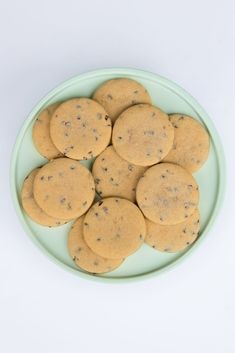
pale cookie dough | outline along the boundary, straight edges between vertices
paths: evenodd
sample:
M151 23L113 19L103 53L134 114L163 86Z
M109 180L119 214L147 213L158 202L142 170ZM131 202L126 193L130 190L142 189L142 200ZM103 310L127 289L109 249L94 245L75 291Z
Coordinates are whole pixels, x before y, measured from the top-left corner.
M36 148L41 155L49 160L55 158L60 157L63 155L62 154L56 147L53 143L50 136L50 123L51 117L54 112L59 105L59 103L55 103L55 104L49 106L40 113L34 123L32 133L33 142L34 142Z
M136 205L127 200L119 198L108 198L100 201L93 205L87 213L84 220L83 232L85 241L94 252L105 258L116 259L124 258L135 252L142 244L144 240L146 232L146 226L144 218L141 212Z
M124 159L131 163L142 166L149 166L157 163L163 159L167 155L173 144L174 134L174 129L168 118L168 115L166 114L158 108L147 104L139 104L125 110L116 121L113 130L112 142L117 153Z
M123 263L123 259L110 259L104 258L94 253L87 245L84 240L83 235L83 226L84 216L78 218L72 226L68 236L68 241L67 243L69 252L75 264L84 270L91 273L95 274L109 272L113 270Z
M190 172L196 172L204 163L208 158L210 143L209 136L207 132L203 126L196 120L189 116L181 114L171 114L169 118L171 122L174 127L175 131L173 146L169 153L164 159L165 162L169 162L174 163L180 165L186 169Z
M98 156L93 165L92 172L94 178L96 190L100 196L104 197L115 196L125 198L131 201L135 202L136 186L138 181L145 171L147 167L137 166L132 164L126 161L119 156L114 150L113 146L109 146Z
M137 185L136 198L139 206L146 218L156 223L164 225L171 225L183 222L189 217L190 217L197 207L199 200L199 192L197 182L190 173L178 165L167 163L160 163L148 169Z
M151 99L147 91L141 84L134 80L125 78L118 78L107 81L100 86L95 92L93 96L93 99L100 103L108 113L113 123L114 123L118 116L126 109L135 104L143 103L147 103L151 104Z
M146 219L146 223L147 229L145 241L146 243L155 249L164 252L175 252L182 251L194 242L198 236L200 228L200 219L199 212L197 209L194 213L183 222L178 224L172 225L160 225Z
M41 168L37 168L32 171L25 179L22 187L21 194L21 200L23 208L26 213L32 220L41 225L51 227L57 227L57 226L65 224L66 222L67 221L51 217L44 212L37 204L34 199L33 192L33 183L36 175L40 169Z
M34 181L34 196L37 203L45 212L53 217L58 217L66 220L76 218L80 216L86 212L94 200L95 194L94 180L89 170L83 166L78 161L65 158L59 158L54 160L53 160L42 167L37 174Z
M79 160L89 159L98 155L106 148L110 141L111 137L111 121L103 107L93 100L86 98L74 98L63 103L58 107L51 118L50 131L52 141L61 152L68 157Z

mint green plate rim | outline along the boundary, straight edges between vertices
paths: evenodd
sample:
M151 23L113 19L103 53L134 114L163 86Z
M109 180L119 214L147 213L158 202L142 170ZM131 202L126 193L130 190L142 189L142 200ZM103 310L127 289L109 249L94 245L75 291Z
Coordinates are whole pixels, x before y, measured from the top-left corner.
M225 181L226 177L225 166L225 159L223 149L218 132L205 110L201 106L189 93L175 83L159 75L144 70L128 68L117 67L115 68L110 68L94 70L77 75L72 78L61 83L40 100L38 104L33 109L24 122L18 134L12 153L10 168L10 185L13 202L16 212L26 233L37 247L52 261L68 271L79 276L79 277L100 282L119 283L123 283L150 278L157 275L165 272L179 264L195 250L201 243L211 228L215 221L222 204L225 188ZM50 99L59 92L72 84L78 79L89 79L101 74L141 75L146 79L152 80L153 78L158 80L159 83L164 85L169 89L176 93L197 111L206 123L214 142L217 157L219 173L218 191L216 200L212 214L203 232L195 244L190 248L180 257L162 268L143 274L122 278L108 278L96 276L81 272L74 269L61 262L42 246L27 225L24 219L20 205L18 201L17 192L15 181L15 173L18 150L20 146L22 138L32 120L41 107Z

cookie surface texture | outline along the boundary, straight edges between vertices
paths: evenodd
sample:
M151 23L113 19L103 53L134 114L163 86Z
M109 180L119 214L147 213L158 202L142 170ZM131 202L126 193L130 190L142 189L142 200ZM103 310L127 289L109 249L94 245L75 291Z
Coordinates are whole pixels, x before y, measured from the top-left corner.
M116 121L113 129L112 142L117 153L124 159L134 164L142 166L149 166L157 163L163 159L168 153L172 147L174 136L174 129L168 118L168 115L166 114L158 108L147 104L139 104L125 110Z
M87 213L85 217L83 229L84 238L89 247L96 253L105 258L118 259L123 258L135 252L142 244L144 240L146 232L146 226L144 218L141 212L136 205L127 200L119 198L108 198L100 201L93 205Z
M34 181L34 196L37 203L45 212L53 217L58 217L66 220L76 218L84 214L93 202L95 194L94 181L90 171L79 163L78 161L67 158L60 158L53 160L42 167L37 174Z
M50 160L50 159L57 158L62 156L62 154L56 147L52 141L50 135L50 123L51 117L54 112L59 105L59 103L55 103L55 104L49 106L40 113L34 123L32 133L33 142L34 142L36 148L41 155Z
M199 192L197 183L193 176L187 171L178 165L167 163L160 163L148 169L137 185L137 189L136 193L137 203L147 219L159 224L170 225L180 223L184 221L193 214L198 205L199 199Z
M103 107L93 100L86 98L75 98L62 103L56 110L52 116L50 126L50 134L53 142L62 153L68 157L79 160L89 159L96 156L102 152L110 142L111 134L111 121Z
M96 191L103 197L108 197L113 196L122 197L134 202L135 201L136 187L138 181L145 171L147 167L137 166L132 164L126 161L119 156L114 150L113 146L109 146L98 156L93 165L92 172L95 182L96 187Z
M200 219L199 212L197 209L187 220L181 223L173 225L160 225L146 219L146 223L147 229L145 241L146 243L155 249L164 252L175 252L182 251L194 242L198 236L199 231L200 227Z
M96 254L89 248L84 240L83 235L83 227L84 215L75 221L69 233L68 238L68 249L71 256L76 265L88 272L95 273L104 273L109 272L113 270L123 263L123 259L107 259L100 256Z
M108 114L111 118L112 122L114 123L118 116L126 109L135 104L144 103L151 104L151 99L149 94L145 88L141 84L134 80L125 78L120 78L107 81L100 86L95 92L93 96L93 99L100 103L104 107Z
M32 171L25 179L22 188L21 193L21 197L22 205L26 213L32 220L41 225L51 227L56 227L58 226L66 223L66 221L59 219L58 219L51 217L44 212L37 204L34 199L33 192L33 183L36 175L40 169L41 168L37 168Z
M190 172L195 172L200 169L208 157L210 144L209 136L207 132L203 126L196 120L189 116L178 114L171 114L169 118L171 122L174 127L175 132L173 146L169 153L164 159L164 161L174 163L180 165L186 169Z

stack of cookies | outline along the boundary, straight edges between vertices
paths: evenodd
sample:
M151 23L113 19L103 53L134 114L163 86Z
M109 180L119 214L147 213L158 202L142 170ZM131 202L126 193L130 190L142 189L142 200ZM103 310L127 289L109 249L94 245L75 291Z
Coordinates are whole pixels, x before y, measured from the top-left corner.
M111 271L121 265L125 259L139 249L144 242L156 250L166 252L177 252L183 250L195 241L199 233L200 217L198 208L199 198L198 186L192 174L202 166L208 157L210 143L208 134L203 126L193 118L183 114L167 114L157 107L152 105L151 97L145 88L138 82L124 77L104 82L94 93L92 98L75 98L49 106L38 115L33 127L33 141L39 153L50 161L44 165L35 169L25 178L21 194L23 207L28 216L41 225L51 227L60 226L70 221L74 220L68 235L68 250L77 266L91 273L103 273ZM82 164L82 160L91 160L92 165L91 171Z

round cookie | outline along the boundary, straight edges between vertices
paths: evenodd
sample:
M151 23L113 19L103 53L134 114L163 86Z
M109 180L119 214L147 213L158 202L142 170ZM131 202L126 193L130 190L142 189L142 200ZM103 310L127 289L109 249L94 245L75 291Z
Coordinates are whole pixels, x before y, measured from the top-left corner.
M196 172L204 163L208 157L210 144L209 137L208 133L202 125L196 120L189 116L180 114L171 114L169 118L175 130L173 147L168 154L164 159L164 161L174 163L180 165L186 169L190 172Z
M32 133L33 142L34 142L36 148L41 155L50 160L51 159L59 157L63 156L62 155L62 154L56 147L53 143L50 136L50 123L51 117L54 112L59 105L59 103L55 103L55 104L49 106L41 112L40 113L34 123Z
M41 225L51 227L56 227L58 226L66 223L66 221L64 220L59 219L51 217L44 212L37 204L34 199L33 194L33 183L36 175L40 169L41 168L35 168L25 179L22 187L21 194L21 199L22 205L26 213L32 220Z
M116 121L113 130L112 142L117 153L124 159L134 164L142 166L149 166L157 163L167 155L173 144L174 134L174 129L168 118L168 115L166 114L158 108L147 104L139 104L125 110Z
M146 231L146 226L144 218L141 212L136 205L127 200L119 198L108 198L100 201L93 205L87 213L84 220L83 232L86 243L94 252L105 258L116 259L124 258L133 253L141 246L144 240Z
M75 98L62 103L56 110L52 116L50 126L50 133L52 140L55 145L62 153L68 157L79 160L85 159L89 159L98 155L106 148L110 141L111 135L111 121L103 107L93 100L86 98Z
M112 121L114 123L118 116L126 109L135 104L143 103L147 103L151 104L151 99L146 89L138 82L134 80L125 78L118 78L107 81L100 86L95 92L93 96L93 99L100 103L104 108L106 110Z
M76 218L84 214L93 202L95 194L94 180L89 170L80 164L78 161L67 158L60 158L53 160L42 167L37 174L34 181L34 197L39 206L48 214L53 217L58 217L66 220Z
M76 265L88 272L94 273L102 273L109 272L113 270L123 263L123 259L110 259L104 258L94 253L87 245L84 240L83 235L83 224L84 216L83 216L76 220L71 229L68 236L68 249L71 256Z
M160 163L148 169L137 185L136 198L139 206L146 218L156 223L164 225L171 225L183 222L184 221L193 214L198 205L199 199L199 191L196 181L190 173L178 165L167 163Z
M155 249L164 252L177 252L183 250L195 241L198 235L200 227L199 215L199 211L197 209L194 213L183 222L178 224L172 225L160 225L146 219L146 223L147 229L145 241L146 243Z
M119 156L114 150L113 146L109 146L98 156L93 165L92 172L95 182L96 190L102 197L106 197L115 196L125 198L131 201L135 202L136 186L140 178L146 170L146 167L138 166L132 164L126 161Z

